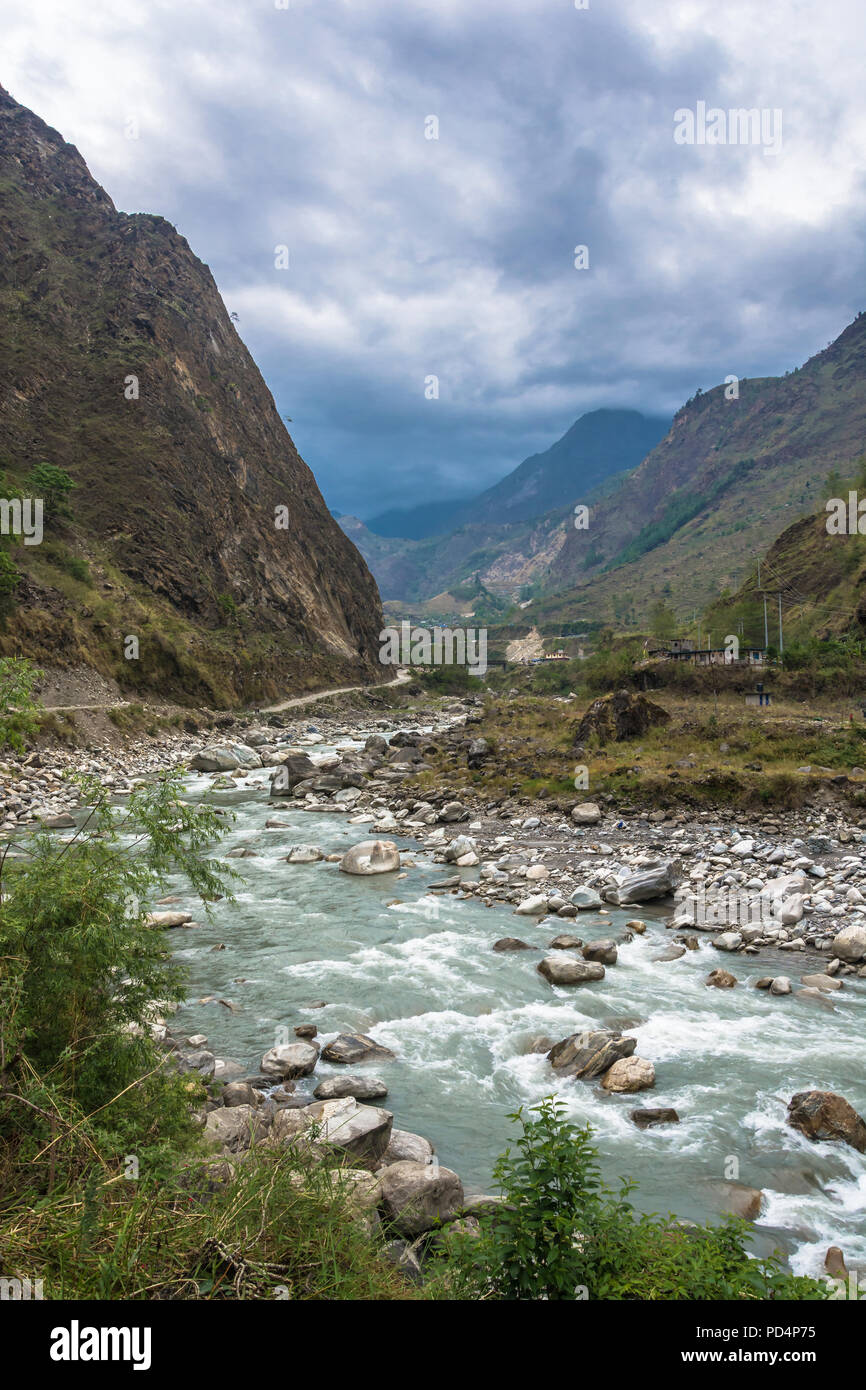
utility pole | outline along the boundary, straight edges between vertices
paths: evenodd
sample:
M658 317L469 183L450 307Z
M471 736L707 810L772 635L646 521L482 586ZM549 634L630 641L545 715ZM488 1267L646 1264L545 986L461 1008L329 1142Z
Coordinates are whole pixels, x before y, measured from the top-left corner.
M782 608L782 595L780 590L778 593L778 611L779 633L779 654L782 655L784 649L783 644L783 631Z
M766 592L763 595L764 622L765 651L769 645L768 634L768 626L767 603Z

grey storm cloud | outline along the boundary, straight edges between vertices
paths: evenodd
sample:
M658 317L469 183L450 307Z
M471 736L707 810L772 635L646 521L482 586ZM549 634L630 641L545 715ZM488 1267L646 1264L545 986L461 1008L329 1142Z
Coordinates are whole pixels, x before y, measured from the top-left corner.
M120 208L163 213L207 263L331 507L368 516L384 508L477 491L559 436L581 412L606 404L672 412L699 386L786 370L825 344L863 307L866 120L860 95L866 37L858 0L827 0L820 13L806 0L687 0L593 0L581 11L569 0L288 0L284 8L264 0L157 0L137 9L106 0L45 0L8 18L0 81L75 143ZM702 101L710 107L781 110L783 147L773 155L757 145L677 145L673 113ZM574 268L575 246L589 247L589 269ZM275 248L288 246L289 269L275 268ZM425 399L425 380L439 378L439 399Z

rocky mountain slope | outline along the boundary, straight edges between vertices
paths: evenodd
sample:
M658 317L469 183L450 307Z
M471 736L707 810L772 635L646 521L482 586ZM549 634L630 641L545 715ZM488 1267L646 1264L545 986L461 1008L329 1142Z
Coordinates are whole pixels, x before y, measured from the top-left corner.
M564 621L644 621L653 603L662 597L683 616L712 602L723 590L736 590L772 541L799 517L821 508L828 494L828 477L835 469L846 476L863 451L866 438L866 315L861 313L832 344L794 371L779 377L739 381L739 397L728 399L724 385L692 399L676 415L670 432L633 473L593 509L588 530L569 532L544 581L553 594L532 614L555 630Z
M118 213L73 146L0 88L0 440L7 496L27 495L26 473L43 460L65 470L74 479L70 517L47 521L43 544L26 546L11 536L9 556L22 578L6 601L0 649L48 661L85 662L130 688L224 703L382 676L377 657L381 612L376 586L363 560L327 509L220 297L212 275L173 226L157 215ZM139 656L127 658L129 635L139 638Z

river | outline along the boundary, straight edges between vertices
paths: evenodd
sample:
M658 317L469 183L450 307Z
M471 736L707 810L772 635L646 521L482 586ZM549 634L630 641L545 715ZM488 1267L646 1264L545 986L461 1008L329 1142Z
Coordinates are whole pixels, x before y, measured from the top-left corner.
M170 888L203 925L170 936L189 977L189 1000L172 1025L208 1036L210 1049L254 1072L280 1030L315 1022L322 1042L342 1031L366 1031L395 1051L398 1059L362 1068L386 1080L395 1125L430 1138L442 1163L460 1173L468 1193L489 1190L493 1163L514 1131L507 1114L555 1092L576 1122L592 1124L608 1182L626 1174L639 1183L634 1205L699 1221L719 1218L717 1183L732 1176L765 1192L754 1248L763 1254L778 1245L797 1273L820 1273L828 1244L840 1244L850 1265L866 1265L866 1169L863 1157L842 1144L814 1144L785 1124L786 1103L794 1092L815 1087L841 1092L861 1114L866 1111L862 1024L866 981L848 979L830 1002L774 996L746 987L750 977L786 971L795 981L803 967L788 956L768 972L766 956L732 958L741 985L728 991L703 987L702 980L722 960L707 944L671 963L651 959L670 939L661 922L667 911L643 906L648 932L619 947L619 960L600 983L554 990L536 971L538 952L493 953L493 941L514 934L540 948L575 923L514 917L510 909L428 894L426 885L453 872L407 839L394 838L416 861L401 881L391 874L364 878L341 874L336 863L288 864L284 859L293 844L312 843L333 854L370 835L340 814L303 812L291 799L269 806L266 771L251 774L247 787L213 794L214 803L232 809L237 819L222 849L248 847L257 857L228 860L244 876L235 903L215 903L211 923L179 879ZM538 1034L555 1039L597 1025L614 1025L638 1037L637 1053L655 1063L656 1089L634 1096L607 1095L597 1084L557 1079L545 1057L527 1049ZM580 914L579 933L586 941L614 934L636 909ZM674 1106L682 1122L639 1132L628 1116L636 1106ZM196 775L186 781L193 802L210 790L211 777ZM308 1086L340 1069L320 1063ZM236 1013L217 1002L196 1002L206 995L233 1001ZM288 822L288 829L264 829L268 818Z

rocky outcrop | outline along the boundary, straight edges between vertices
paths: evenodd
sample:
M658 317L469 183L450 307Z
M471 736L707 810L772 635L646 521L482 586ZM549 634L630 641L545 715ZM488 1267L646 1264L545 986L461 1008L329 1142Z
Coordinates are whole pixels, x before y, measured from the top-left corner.
M594 701L581 719L575 731L575 742L582 746L594 738L603 745L610 741L621 741L642 736L652 727L669 723L670 716L667 711L644 696L623 689Z

